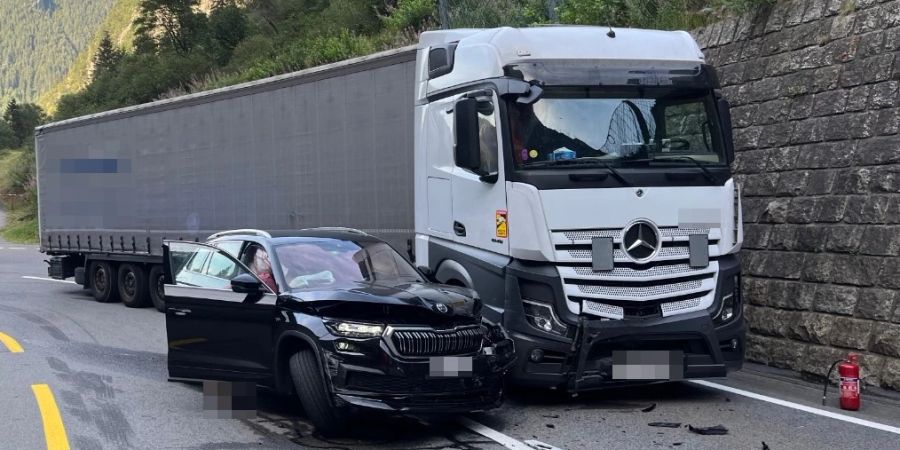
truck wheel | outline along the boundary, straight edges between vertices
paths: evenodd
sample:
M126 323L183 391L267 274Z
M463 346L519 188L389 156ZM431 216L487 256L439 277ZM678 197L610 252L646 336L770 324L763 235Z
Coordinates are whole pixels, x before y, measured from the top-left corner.
M110 263L102 261L91 261L89 273L90 277L89 281L93 297L99 302L109 303L118 301L117 277Z
M165 312L166 304L164 293L164 272L162 266L155 265L150 268L148 280L148 288L149 296L155 308L161 312Z
M290 357L289 366L294 386L303 408L310 420L314 425L319 433L326 436L333 435L343 428L345 416L344 411L332 405L324 379L315 356L311 350L302 350Z
M124 305L128 307L136 308L148 306L147 274L141 266L132 264L124 264L119 267L117 279L119 295Z

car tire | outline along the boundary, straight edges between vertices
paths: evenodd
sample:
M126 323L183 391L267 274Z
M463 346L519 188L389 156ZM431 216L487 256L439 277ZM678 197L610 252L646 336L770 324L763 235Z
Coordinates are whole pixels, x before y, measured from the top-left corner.
M166 308L166 303L164 293L164 275L163 266L155 265L150 268L147 286L148 293L154 307L161 312L165 312Z
M302 350L290 357L289 364L290 372L295 389L308 418L312 422L319 434L326 436L333 435L343 429L345 414L343 410L334 406L331 401L323 375L316 358L311 350Z
M102 261L92 261L89 269L90 278L89 282L92 294L96 301L104 303L111 303L119 300L117 285L117 275L110 263Z
M148 300L147 274L142 266L131 264L122 264L118 269L117 284L120 298L125 306L135 308L139 308L148 306Z

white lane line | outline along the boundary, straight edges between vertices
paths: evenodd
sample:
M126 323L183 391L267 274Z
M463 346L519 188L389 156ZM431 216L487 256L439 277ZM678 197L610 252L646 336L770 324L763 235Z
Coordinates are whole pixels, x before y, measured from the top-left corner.
M43 281L48 281L62 283L72 284L76 284L75 281L69 280L61 280L50 278L43 277L29 276L22 276L23 279L27 279Z
M504 446L505 448L513 450L534 450L534 448L526 444L500 432L492 429L469 418L465 417L460 417L458 420L461 425Z
M724 385L703 380L689 380L689 382L703 386L763 401L809 413L839 420L884 431L900 435L900 428L867 420L843 414L837 413L779 399Z

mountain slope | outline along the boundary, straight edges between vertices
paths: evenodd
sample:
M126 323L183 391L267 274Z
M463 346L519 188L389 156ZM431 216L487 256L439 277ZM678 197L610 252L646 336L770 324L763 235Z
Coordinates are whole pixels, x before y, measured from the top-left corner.
M5 104L10 97L25 102L31 102L65 76L71 64L94 36L97 27L104 19L116 0L2 0L0 4L0 89L0 104Z

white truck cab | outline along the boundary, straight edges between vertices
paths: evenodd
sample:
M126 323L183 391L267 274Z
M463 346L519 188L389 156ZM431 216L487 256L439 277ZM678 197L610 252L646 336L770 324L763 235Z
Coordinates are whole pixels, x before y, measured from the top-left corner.
M734 158L728 103L719 95L717 77L689 33L573 26L536 28L460 29L423 33L417 52L415 124L415 260L441 282L474 288L485 303L485 317L503 323L516 342L518 359L511 377L521 384L561 387L574 391L625 382L722 376L743 364L745 326L741 306L739 251L742 239L739 192L728 166Z

